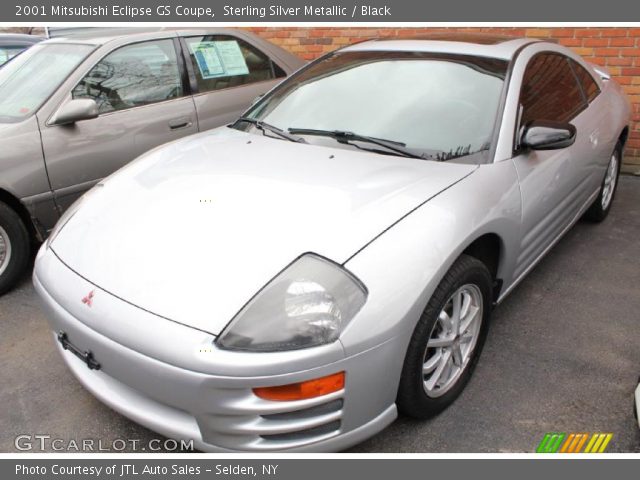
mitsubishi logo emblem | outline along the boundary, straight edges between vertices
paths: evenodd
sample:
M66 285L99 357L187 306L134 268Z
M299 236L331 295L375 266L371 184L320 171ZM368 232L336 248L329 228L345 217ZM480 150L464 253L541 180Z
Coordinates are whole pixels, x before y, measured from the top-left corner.
M95 292L95 290L91 290L83 299L82 297L82 303L83 303L89 307L92 307L93 299Z

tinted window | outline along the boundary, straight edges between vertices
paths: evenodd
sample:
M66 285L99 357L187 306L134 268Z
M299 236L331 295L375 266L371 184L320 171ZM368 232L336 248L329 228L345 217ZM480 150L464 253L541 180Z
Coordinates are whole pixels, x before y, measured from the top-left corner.
M100 61L72 91L73 98L92 98L97 102L100 114L155 103L182 96L183 90L174 47L172 39L139 43L123 47L113 52Z
M523 110L521 124L534 120L545 120L561 122L569 121L585 108L585 101L580 87L566 57L558 54L537 54L529 63L525 72L521 91L520 100Z
M570 60L575 72L587 98L589 102L596 98L600 92L600 89L591 74L583 67L579 64L573 60Z
M408 148L435 160L449 160L488 150L491 145L496 117L503 88L507 61L460 55L442 55L419 52L342 52L319 61L283 83L268 97L256 105L248 115L283 129L296 128L345 131L402 143ZM309 136L307 141L326 144L328 140ZM331 146L343 148L357 148L332 141ZM246 123L237 126L250 129Z
M190 37L185 39L196 78L199 92L206 92L244 85L269 80L286 76L285 72L279 67L266 55L245 41L233 37L222 35Z
M88 45L72 44L55 44L39 44L27 50L3 66L0 70L0 123L20 121L36 112L40 107L59 86L91 52L93 47Z

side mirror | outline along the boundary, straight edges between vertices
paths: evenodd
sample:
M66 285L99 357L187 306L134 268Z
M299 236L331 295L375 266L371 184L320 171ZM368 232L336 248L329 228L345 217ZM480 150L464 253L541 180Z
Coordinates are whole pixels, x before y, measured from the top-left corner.
M528 123L523 127L520 142L520 146L536 150L550 150L566 148L570 146L575 142L576 136L576 127L569 123L562 123L547 121L533 121Z
M90 99L73 99L60 108L54 116L51 123L55 125L68 125L83 120L92 119L98 117L98 106L94 100Z

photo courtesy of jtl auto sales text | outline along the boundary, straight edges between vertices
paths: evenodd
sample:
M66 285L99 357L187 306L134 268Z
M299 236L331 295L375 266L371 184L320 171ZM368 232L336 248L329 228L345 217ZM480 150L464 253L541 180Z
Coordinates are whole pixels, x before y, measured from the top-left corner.
M0 4L0 353L4 372L0 380L0 477L10 479L108 480L181 478L368 479L481 476L523 479L631 476L640 463L640 6L621 0L575 4L551 1L413 2L406 0L278 0L270 3L251 0L20 0Z

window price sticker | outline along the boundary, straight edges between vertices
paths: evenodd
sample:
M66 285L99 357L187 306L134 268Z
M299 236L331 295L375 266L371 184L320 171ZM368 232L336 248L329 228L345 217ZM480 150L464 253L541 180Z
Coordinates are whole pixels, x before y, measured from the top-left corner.
M248 75L249 71L245 58L237 41L233 40L226 40L222 41L206 41L189 44L201 75L203 79L209 79L229 76Z

